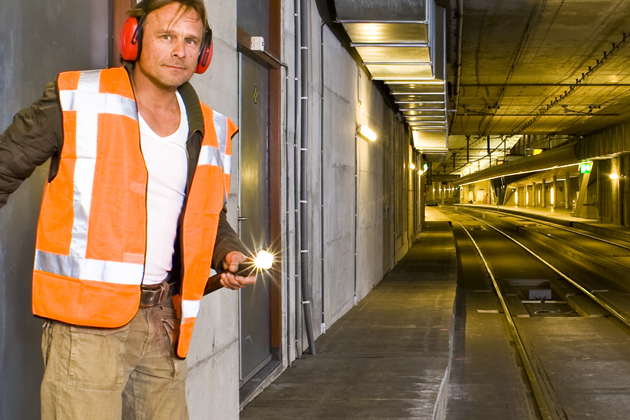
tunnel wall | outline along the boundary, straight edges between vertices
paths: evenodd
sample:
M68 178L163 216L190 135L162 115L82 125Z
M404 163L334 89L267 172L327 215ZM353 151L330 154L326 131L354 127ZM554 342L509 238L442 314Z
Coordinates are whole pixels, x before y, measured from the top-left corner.
M579 160L583 160L616 155L622 153L630 153L630 123L618 125L584 137L578 140L576 147L576 154Z
M239 293L223 289L206 296L203 300L196 324L188 357L189 374L187 382L187 398L191 420L222 419L239 419ZM213 43L214 49L212 62L207 72L202 75L194 75L191 81L201 100L214 109L241 125L239 118L239 74L236 30L237 8L236 1L213 1L205 0L209 23L213 31ZM233 139L232 150L233 150L231 188L227 203L229 223L236 229L237 223L238 186L240 169L238 151L239 138L238 133Z
M576 154L580 160L599 159L607 159L599 164L605 169L599 172L599 185L597 193L598 197L597 201L598 219L604 222L630 227L630 186L628 180L630 176L630 123L624 123L578 139L576 147ZM613 172L619 175L618 179L613 180L608 176Z
M388 102L366 71L345 48L328 27L324 26L322 39L321 22L315 3L310 2L311 21L309 45L311 56L309 91L310 128L309 137L310 172L309 177L310 228L311 243L309 248L313 297L313 323L316 327L316 336L322 333L322 299L325 326L330 326L368 294L409 248L413 229L410 177L406 174L411 149L409 134L395 117L395 111L388 106ZM366 124L377 133L378 139L372 142L356 134L358 124ZM287 34L284 62L292 63L293 37ZM323 38L323 116L321 112L322 85L321 81L322 57L321 44ZM356 230L354 220L355 198L355 172L356 176ZM323 167L320 159L323 132ZM324 260L322 295L322 251ZM355 235L356 239L356 268L354 259ZM324 187L322 197L320 185L322 178ZM322 249L322 219L324 224Z

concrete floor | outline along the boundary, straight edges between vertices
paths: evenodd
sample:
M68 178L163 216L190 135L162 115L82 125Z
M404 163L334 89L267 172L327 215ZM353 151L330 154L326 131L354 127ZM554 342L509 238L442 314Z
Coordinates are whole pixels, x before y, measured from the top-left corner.
M240 419L308 420L313 419L423 419L442 418L445 414L450 354L449 343L452 333L452 319L457 277L455 245L450 225L444 221L429 221L421 236L408 253L371 293L316 341L318 352L315 356L306 355L297 361L242 411Z
M447 410L447 420L478 420L497 419L524 420L536 418L518 356L504 325L503 314L498 313L499 303L476 251L465 233L460 229L453 229L458 243L458 290L456 299L452 365Z

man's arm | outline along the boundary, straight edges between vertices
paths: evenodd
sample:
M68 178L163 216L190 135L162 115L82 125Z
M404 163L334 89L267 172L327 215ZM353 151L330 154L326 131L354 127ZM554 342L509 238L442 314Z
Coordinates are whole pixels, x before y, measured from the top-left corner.
M36 168L61 150L63 139L63 129L62 114L58 99L56 83L52 82L46 86L43 96L28 108L22 110L15 115L13 122L4 133L0 134L0 207L5 205L10 194L14 192L26 178L30 176Z
M225 206L220 215L218 226L217 235L214 248L213 257L213 266L217 272L225 271L223 264L225 261L225 257L231 252L236 251L248 256L249 252L245 246L241 241L227 220L227 210Z
M247 277L233 275L238 269L239 263L245 262L248 258L250 253L229 224L227 220L227 210L224 206L220 216L213 256L213 266L217 272L221 273L221 284L225 287L234 290L240 289L248 284L253 284L255 281L255 275Z

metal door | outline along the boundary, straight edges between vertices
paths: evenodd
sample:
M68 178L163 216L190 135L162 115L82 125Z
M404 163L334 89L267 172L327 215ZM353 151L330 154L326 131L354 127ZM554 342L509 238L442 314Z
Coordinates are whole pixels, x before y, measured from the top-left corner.
M246 246L253 252L269 247L269 182L268 159L269 107L269 71L245 56L240 54L240 167L240 236ZM242 384L248 380L271 360L270 341L270 277L259 274L255 285L242 289L240 295L240 334L241 358L240 379Z

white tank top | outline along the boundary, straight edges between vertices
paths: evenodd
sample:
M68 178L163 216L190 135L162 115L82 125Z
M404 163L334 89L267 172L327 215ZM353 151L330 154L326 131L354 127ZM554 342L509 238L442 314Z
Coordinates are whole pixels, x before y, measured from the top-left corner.
M187 176L187 157L186 142L189 131L185 105L178 91L177 98L181 115L179 127L175 133L166 137L161 137L154 132L139 114L139 121L142 153L148 170L147 212L147 242L146 261L143 284L157 284L164 280L167 274L171 270L178 219L180 214L184 198Z

